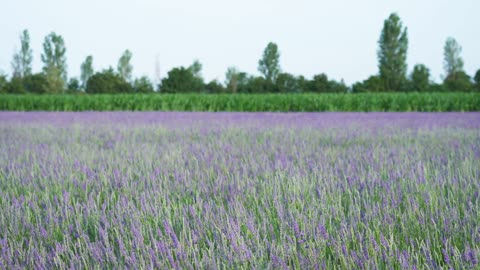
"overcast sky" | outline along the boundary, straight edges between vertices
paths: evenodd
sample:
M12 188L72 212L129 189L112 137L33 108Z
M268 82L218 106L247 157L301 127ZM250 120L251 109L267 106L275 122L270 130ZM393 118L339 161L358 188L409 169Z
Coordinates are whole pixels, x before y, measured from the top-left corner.
M240 1L220 0L177 0L173 1L153 0L89 0L77 1L55 0L7 0L2 3L0 13L0 70L10 74L12 54L20 47L19 34L24 29L29 29L34 55L34 71L41 71L41 55L44 36L53 31L63 36L66 44L69 76L79 76L80 65L87 55L93 55L95 71L117 65L118 59L125 49L132 50L135 76L146 75L154 79L157 58L160 65L161 77L165 76L172 67L189 65L197 58L203 65L202 73L207 80L218 79L223 82L227 67L233 66L252 74L258 74L257 64L267 43L272 41L278 44L281 54L281 66L283 71L309 77L315 74L325 73L330 77L339 80L343 78L349 84L377 73L377 43L384 20L393 12L397 12L408 29L409 39L408 63L410 72L415 63L424 63L430 68L434 79L439 81L443 73L443 47L447 37L452 36L462 45L466 71L472 76L480 66L480 0L362 0L340 0L334 1L308 0L244 0Z

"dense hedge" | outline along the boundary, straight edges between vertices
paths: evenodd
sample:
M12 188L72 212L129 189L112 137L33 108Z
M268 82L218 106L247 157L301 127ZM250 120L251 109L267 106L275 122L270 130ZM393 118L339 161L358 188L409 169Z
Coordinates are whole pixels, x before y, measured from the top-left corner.
M114 111L118 110L143 111L248 111L254 112L261 111L430 111L434 112L445 111L480 111L480 93L364 93L362 94L143 94L101 95L0 95L0 110L25 111Z

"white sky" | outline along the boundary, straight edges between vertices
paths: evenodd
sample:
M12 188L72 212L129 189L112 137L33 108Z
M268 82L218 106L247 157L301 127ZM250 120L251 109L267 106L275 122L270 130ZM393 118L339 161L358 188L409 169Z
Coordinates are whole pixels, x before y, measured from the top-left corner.
M156 0L86 0L80 1L58 0L5 0L0 7L0 70L10 74L12 54L20 47L19 34L24 29L29 29L34 55L34 72L41 71L41 57L43 38L52 31L63 36L66 41L69 76L79 76L80 65L88 54L93 55L95 71L112 66L116 68L118 59L125 49L130 49L133 53L134 76L146 75L154 79L156 56L159 60L162 78L172 67L189 65L197 58L203 65L203 74L206 80L219 79L222 83L227 67L234 66L251 74L258 74L257 63L267 43L272 41L278 44L281 54L281 66L284 71L298 75L302 74L308 77L322 72L335 79L344 79L349 84L377 73L377 43L384 20L393 12L398 12L409 32L409 44L408 63L410 72L416 63L424 63L430 68L434 79L439 81L443 72L443 47L447 36L453 36L462 45L466 71L472 76L480 66L480 0L474 0L339 0L335 1L311 0L245 0L241 1L221 0L174 0L170 1Z

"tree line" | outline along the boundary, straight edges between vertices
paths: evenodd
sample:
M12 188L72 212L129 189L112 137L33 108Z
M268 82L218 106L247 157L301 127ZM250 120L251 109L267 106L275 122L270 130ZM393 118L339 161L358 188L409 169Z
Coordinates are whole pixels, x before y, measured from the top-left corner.
M315 75L310 79L303 76L295 76L283 71L280 64L280 53L277 44L270 42L266 47L258 63L258 70L263 76L255 76L231 67L227 69L224 83L216 80L205 82L201 74L202 64L196 60L188 67L176 67L169 71L166 77L155 85L148 77L132 78L133 67L131 61L133 54L128 49L120 56L116 69L111 68L94 72L92 55L87 56L81 65L79 78L68 78L65 43L63 37L53 32L45 37L41 57L43 64L42 72L32 73L33 52L30 46L29 30L24 30L20 36L20 49L12 56L12 73L9 79L5 74L0 74L0 93L10 93L14 94L33 93L37 94L50 93L174 93L326 93L393 92L425 92L480 91L480 69L471 77L463 70L464 63L461 56L462 46L452 37L447 38L444 47L444 67L445 73L443 82L439 84L432 81L429 68L422 64L415 65L411 73L407 74L408 31L397 14L393 13L385 21L379 38L377 55L379 72L363 81L355 83L349 87L343 81L339 82L328 78L324 73Z

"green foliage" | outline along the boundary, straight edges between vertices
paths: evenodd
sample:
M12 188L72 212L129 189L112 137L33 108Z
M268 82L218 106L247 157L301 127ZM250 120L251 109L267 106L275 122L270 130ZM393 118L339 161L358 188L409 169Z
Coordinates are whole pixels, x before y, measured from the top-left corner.
M20 36L21 46L20 51L14 54L12 62L13 77L18 77L22 78L31 74L32 72L32 64L33 56L32 50L30 47L30 38L28 30L24 30Z
M447 92L449 91L445 88L444 84L432 83L434 84L431 84L429 88L429 92Z
M303 92L303 90L297 78L291 74L287 73L280 73L277 78L276 83L276 92L283 93L288 93L288 92L292 93L296 93Z
M477 91L480 91L480 69L478 70L477 71L474 77L475 87Z
M370 76L366 81L360 82L355 83L352 87L352 92L354 93L375 92L380 92L384 91L384 85L380 77L378 76Z
M23 78L24 85L26 90L28 93L43 94L48 92L49 83L48 80L47 75L43 73L35 73L37 74L30 75Z
M333 80L329 80L327 75L323 73L321 74L313 76L313 80L309 82L308 91L312 92L321 93L346 93L348 89L348 88L343 82L343 81L339 83Z
M463 71L464 62L460 55L462 50L462 48L454 38L450 37L446 40L444 48L444 68L446 73L446 77L454 76L454 74Z
M94 74L93 63L93 58L90 54L89 56L87 56L85 60L81 65L81 76L80 74L81 88L84 89L85 89L87 84L88 79Z
M203 79L195 75L190 68L178 67L180 68L175 68L168 72L168 76L162 80L160 91L163 93L177 93L200 92L204 92L204 86Z
M37 111L89 111L93 110L102 111L120 110L143 111L236 111L256 112L265 111L303 111L307 112L322 111L358 111L362 112L375 111L430 111L434 112L449 111L480 111L480 93L459 93L372 93L350 94L254 94L164 94L136 94L100 95L0 95L0 110ZM98 73L91 77L88 84L98 75Z
M150 93L154 92L154 88L152 83L148 77L144 76L141 77L136 79L135 80L133 84L133 91L136 93Z
M329 92L334 93L347 93L351 90L349 88L342 79L340 82L338 82L334 80L330 80L329 83Z
M0 73L0 93L5 93L7 92L6 87L8 83L7 78L5 74Z
M314 75L313 79L310 84L310 89L308 89L312 92L327 92L327 90L329 87L328 82L328 78L326 74L322 73L323 74L315 75Z
M399 91L403 89L406 80L407 64L406 60L407 58L408 42L407 29L403 27L399 16L395 12L389 16L389 18L383 22L384 24L379 41L379 48L378 52L379 70L380 77L384 86L384 90L389 91Z
M110 93L108 94L117 93L127 93L132 92L132 88L130 84L123 78L119 75L114 73L112 69L109 69L102 72L98 72L91 76L87 82L87 86L86 91L88 93Z
M49 89L49 84L48 79L46 74L42 73L35 74L30 74L23 77L14 77L8 82L5 76L0 76L0 93L23 94L28 93L37 94L41 94L46 93Z
M240 94L241 93L270 93L275 92L276 87L274 83L262 77L250 77L247 81L247 83L239 89Z
M59 93L63 93L65 89L65 82L62 75L62 71L55 66L50 66L49 68L45 69L45 73L47 81L47 85L48 93L58 94Z
M5 87L6 88L6 92L12 94L22 94L26 93L25 87L23 81L23 79L19 77L13 77L7 84Z
M130 63L132 57L132 53L128 50L125 50L118 62L117 68L118 74L119 72L120 77L129 82L132 80L132 75L133 67Z
M220 84L217 80L213 80L209 82L205 87L207 93L224 93L225 91L225 89L222 84Z
M304 92L308 92L311 85L311 81L306 78L302 75L301 75L296 78L296 82L298 86L299 91Z
M446 75L442 85L430 81L430 70L424 65L415 65L408 79L406 79L408 42L407 28L403 26L400 17L394 12L384 22L382 31L378 42L379 46L377 53L379 65L379 74L370 77L364 81L355 83L350 90L343 81L330 80L325 73L316 75L310 80L302 76L297 76L281 71L278 45L272 42L268 43L258 64L258 69L264 77L251 76L232 67L228 68L224 85L214 80L205 85L202 76L202 65L197 59L187 68L181 67L175 68L168 72L168 77L163 79L158 88L160 93L253 93L257 94L276 93L355 93L395 91L400 92L457 92L480 91L480 71L479 69L472 80L463 70L464 63L461 54L462 48L455 39L450 37L446 40L444 48L444 66ZM66 89L74 94L83 89L88 93L155 93L153 84L148 78L144 77L133 80L131 63L132 53L128 50L124 51L118 62L116 74L112 69L94 74L93 57L88 55L81 65L80 81L73 79L67 83L66 49L63 37L52 32L45 37L41 59L44 64L42 74L32 74L32 50L30 46L30 35L25 29L20 36L21 49L13 55L12 66L13 72L11 81L0 74L0 93L22 94L27 93L41 94L46 93L54 94L65 93Z
M415 65L412 73L410 77L410 85L409 90L412 91L422 92L423 91L428 91L430 87L430 72L428 68L424 65L422 64L418 64L416 65Z
M67 82L67 74L66 53L66 49L63 37L53 32L48 35L45 38L43 45L44 52L41 56L42 61L44 64L43 71L47 74L49 85L53 88L50 88L52 93L58 93L63 91ZM60 82L62 82L62 86L60 88Z
M198 78L202 78L201 72L203 67L201 63L197 60L195 60L192 64L192 65L188 67L188 69L194 76Z
M444 81L444 85L447 90L452 91L470 91L474 90L474 86L471 80L470 76L463 71L457 71L447 76Z
M270 82L275 82L279 73L281 72L280 63L280 55L277 44L270 42L265 49L262 57L258 63L258 70L263 74L265 79Z
M248 76L247 73L238 71L238 69L234 67L230 67L227 69L226 76L226 82L225 80L226 87L226 91L230 93L234 93L238 92L238 89L243 87L247 84L248 80Z
M76 78L71 78L69 81L67 88L69 92L71 92L75 93L80 90L80 81Z

